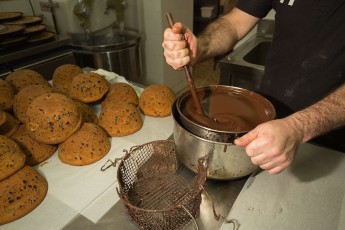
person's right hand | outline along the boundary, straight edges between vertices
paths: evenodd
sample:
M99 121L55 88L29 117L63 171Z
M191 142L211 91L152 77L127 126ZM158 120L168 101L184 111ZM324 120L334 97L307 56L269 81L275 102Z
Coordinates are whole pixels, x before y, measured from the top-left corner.
M162 47L164 48L164 54L167 63L175 69L179 69L186 65L193 65L196 61L197 44L197 40L195 36L190 29L184 27L181 23L177 22L172 28L168 28L164 31Z

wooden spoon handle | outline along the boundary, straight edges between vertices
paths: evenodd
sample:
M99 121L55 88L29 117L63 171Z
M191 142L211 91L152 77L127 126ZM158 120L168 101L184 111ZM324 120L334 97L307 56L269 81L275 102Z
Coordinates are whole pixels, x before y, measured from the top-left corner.
M189 88L191 92L196 108L196 112L199 114L204 114L198 95L197 96L195 85L188 65L184 65L183 68L188 82ZM172 17L171 13L167 12L166 15L167 20L170 27L171 28L173 27L174 23L173 17ZM184 39L184 34L183 37Z

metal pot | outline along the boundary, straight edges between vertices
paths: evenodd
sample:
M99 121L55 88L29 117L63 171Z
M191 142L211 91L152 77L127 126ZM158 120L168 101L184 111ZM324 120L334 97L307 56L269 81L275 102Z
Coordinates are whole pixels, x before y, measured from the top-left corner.
M211 103L210 98L211 93L220 93L228 95L236 100L236 101L243 108L233 112L238 112L236 119L246 118L248 120L255 120L256 123L253 123L253 127L266 121L274 119L275 115L275 110L272 104L262 96L253 92L242 88L222 85L214 85L203 87L197 89L197 94L202 104L203 109L208 115L212 116L208 110ZM198 122L190 115L185 110L188 103L193 102L191 92L187 91L176 99L176 107L179 119L183 126L187 128L193 134L211 141L231 143L237 138L251 130L251 128L247 130L230 131L216 130ZM251 119L246 113L251 113L253 114ZM255 111L250 107L256 107Z
M246 153L244 147L240 147L233 144L233 140L237 137L247 132L227 132L211 129L195 122L183 113L183 107L187 98L192 96L187 92L176 98L172 106L172 115L174 119L174 137L178 159L188 168L193 172L197 172L198 161L203 158L207 165L207 178L218 180L231 180L243 177L252 173L258 167L252 163L250 158ZM226 90L233 93L247 95L253 103L257 103L258 108L261 115L260 122L263 117L262 122L274 119L275 115L275 110L272 104L262 96L253 92L240 88L229 86L208 86L208 87L197 88L198 96L208 95L209 91L216 90Z
M176 99L172 107L172 113L174 120L174 131L173 131L177 157L187 168L196 173L198 168L198 161L201 159L205 159L207 164L207 179L224 180L232 180L246 176L253 172L257 167L251 161L245 152L244 147L239 147L231 143L211 141L193 134L183 126L180 120L176 105Z
M82 67L89 67L97 69L99 68L114 72L124 77L128 80L139 83L143 81L141 68L140 47L140 42L141 38L139 34L133 31L127 30L123 35L115 33L99 34L91 36L85 41L85 37L76 35L72 36L72 50L76 59L77 64Z

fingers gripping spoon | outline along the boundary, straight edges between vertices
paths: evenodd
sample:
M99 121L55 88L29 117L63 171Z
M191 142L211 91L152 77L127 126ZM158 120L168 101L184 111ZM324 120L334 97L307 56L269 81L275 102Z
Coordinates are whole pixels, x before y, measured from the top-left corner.
M196 92L196 90L192 76L191 72L187 64L183 68L188 82L189 88L191 92L196 108L196 112L199 114L206 116L201 105L199 98ZM174 24L174 21L172 16L171 13L166 13L166 17L169 24L170 28L172 28ZM185 37L182 34L183 38Z

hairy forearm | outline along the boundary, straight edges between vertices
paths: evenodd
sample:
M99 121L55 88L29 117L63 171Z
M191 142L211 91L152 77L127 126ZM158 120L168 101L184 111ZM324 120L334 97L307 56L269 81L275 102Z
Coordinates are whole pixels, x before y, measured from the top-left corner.
M223 16L218 19L207 27L205 29L198 37L198 45L197 62L199 62L215 56L221 55L229 52L238 41L239 39L235 29L231 22L227 18Z
M197 43L196 62L200 62L209 58L225 54L231 50L237 42L245 36L257 23L259 19L244 12L236 8L234 8L231 12L219 18L214 22L210 24L205 29L200 35L197 39Z
M345 125L345 84L344 84L320 101L305 109L295 113L290 116L286 118L288 122L291 122L292 126L297 128L301 133L302 141L304 143L319 135L323 134L333 129L335 129Z

